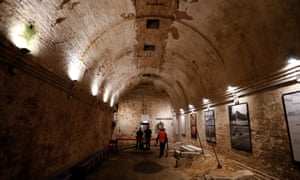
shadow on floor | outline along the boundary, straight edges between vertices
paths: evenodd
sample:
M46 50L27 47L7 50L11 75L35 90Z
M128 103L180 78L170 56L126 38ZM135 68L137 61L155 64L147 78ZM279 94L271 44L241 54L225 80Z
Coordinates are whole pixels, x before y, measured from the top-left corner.
M145 161L138 163L133 166L133 170L137 172L148 174L146 173L156 173L162 171L164 167L152 161Z

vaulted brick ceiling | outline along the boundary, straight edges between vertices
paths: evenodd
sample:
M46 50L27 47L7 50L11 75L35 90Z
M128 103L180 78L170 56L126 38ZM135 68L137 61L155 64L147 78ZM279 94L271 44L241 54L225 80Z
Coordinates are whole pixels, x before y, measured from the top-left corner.
M203 98L217 99L223 96L228 85L242 88L271 76L285 67L287 58L292 55L299 55L300 45L300 0L230 0L226 1L220 0L58 0L1 0L0 5L0 32L13 42L15 26L31 23L36 29L37 33L32 43L31 53L35 61L60 76L68 78L71 65L79 62L82 73L77 82L83 91L90 92L94 87L99 91L97 96L101 99L105 93L116 101L134 88L147 84L149 88L155 88L160 92L166 92L170 98L174 108L185 107L189 104L200 105Z

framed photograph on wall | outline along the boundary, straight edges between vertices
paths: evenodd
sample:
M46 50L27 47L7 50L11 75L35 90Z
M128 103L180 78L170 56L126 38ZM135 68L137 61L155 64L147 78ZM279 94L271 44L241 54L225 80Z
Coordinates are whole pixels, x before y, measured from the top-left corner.
M206 110L208 111L204 111L204 116L206 136L206 141L209 142L216 143L216 138L215 123L214 110Z
M190 113L190 118L191 132L191 138L197 139L197 115L196 113L192 113L191 115Z
M285 94L282 95L282 98L284 107L285 117L287 125L290 143L291 148L292 152L292 157L294 162L300 163L300 91L296 91L298 92L293 92Z
M249 115L248 108L248 104L246 103L240 103L242 104L230 105L228 109L229 109L230 128L231 140L231 144L232 148L233 148L249 152L252 152L251 136L250 129Z

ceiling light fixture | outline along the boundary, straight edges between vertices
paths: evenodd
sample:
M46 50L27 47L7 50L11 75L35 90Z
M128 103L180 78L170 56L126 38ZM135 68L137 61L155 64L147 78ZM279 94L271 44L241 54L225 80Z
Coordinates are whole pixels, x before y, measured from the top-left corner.
M204 105L207 105L207 109L208 111L210 107L209 103L209 99L205 98L202 99L204 100L202 100Z

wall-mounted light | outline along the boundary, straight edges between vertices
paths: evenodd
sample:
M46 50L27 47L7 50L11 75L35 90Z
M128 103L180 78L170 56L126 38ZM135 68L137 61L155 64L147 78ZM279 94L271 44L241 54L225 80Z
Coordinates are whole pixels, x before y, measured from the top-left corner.
M110 102L110 107L113 107L114 103L114 96L112 96Z
M34 21L30 20L29 20L24 23L18 23L11 27L10 32L11 39L14 44L19 48L22 53L26 54L30 52L37 47L37 42L35 41L37 34L37 29Z
M194 109L194 106L190 104L188 105L189 109Z
M234 94L233 99L234 104L237 104L235 105L239 104L239 98L236 94L235 96Z
M208 111L210 107L209 103L209 99L205 98L202 99L204 100L202 100L204 105L207 105L207 109Z
M180 114L184 114L184 112L183 108L181 108L179 109L180 113Z
M288 59L286 68L292 68L296 66L300 65L300 59L293 57L292 57Z
M27 54L30 53L30 50L26 48L21 48L20 50L23 54Z
M98 92L98 86L96 82L95 81L92 85L91 90L91 92L93 96L97 96Z
M85 70L85 65L76 57L71 55L70 58L70 60L68 66L68 74L71 80L78 80L80 79L82 75Z
M234 93L237 88L229 85L227 88L227 91L231 93Z
M288 64L296 65L300 65L300 59L294 58L296 57L292 57L288 59Z
M195 110L195 109L194 105L189 104L188 106L190 111L191 111L192 114Z
M237 87L232 86L228 86L227 88L227 92L231 93L231 96L232 94L234 104L239 104L239 97L236 92Z
M109 95L109 91L107 90L105 90L103 97L103 101L105 104L108 100Z
M203 100L203 104L208 104L209 103L209 99L205 98L203 98L202 102Z
M112 108L115 104L118 96L117 93L112 93L110 100L110 105Z

